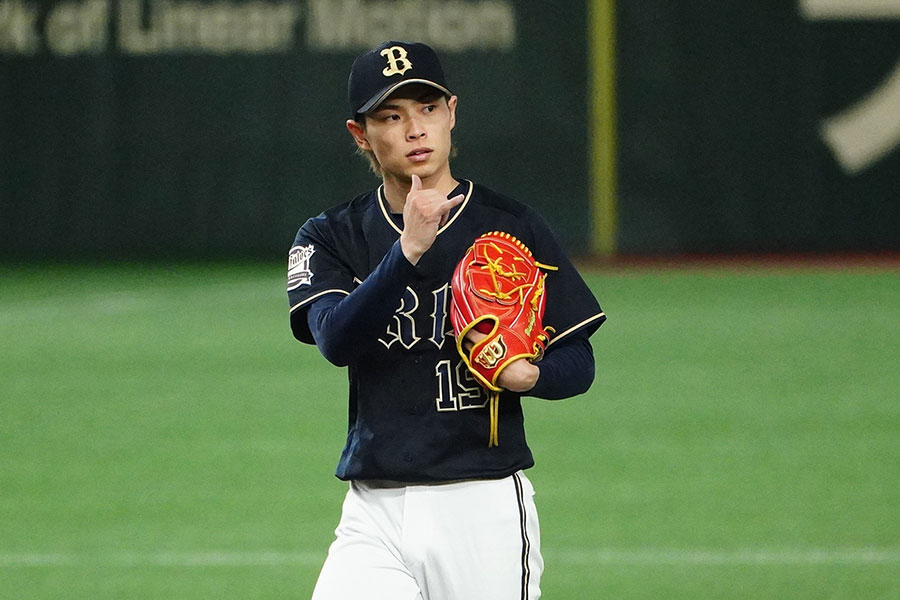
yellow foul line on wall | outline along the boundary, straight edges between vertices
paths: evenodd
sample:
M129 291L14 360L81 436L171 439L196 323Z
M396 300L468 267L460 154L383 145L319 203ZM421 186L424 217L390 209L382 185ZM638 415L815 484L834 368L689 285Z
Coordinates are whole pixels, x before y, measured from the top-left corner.
M616 128L616 79L615 0L587 0L590 20L589 37L590 101L590 201L592 212L592 250L600 256L611 256L617 251L617 231Z

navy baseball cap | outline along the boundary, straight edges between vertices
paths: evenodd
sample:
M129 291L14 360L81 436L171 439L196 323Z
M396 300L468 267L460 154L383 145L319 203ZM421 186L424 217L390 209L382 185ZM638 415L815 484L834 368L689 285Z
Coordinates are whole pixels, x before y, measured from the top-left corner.
M387 41L357 57L351 68L348 84L348 98L351 115L355 118L377 107L392 93L403 85L419 83L434 87L449 97L453 94L447 87L443 70L437 55L433 49L427 45L419 42Z

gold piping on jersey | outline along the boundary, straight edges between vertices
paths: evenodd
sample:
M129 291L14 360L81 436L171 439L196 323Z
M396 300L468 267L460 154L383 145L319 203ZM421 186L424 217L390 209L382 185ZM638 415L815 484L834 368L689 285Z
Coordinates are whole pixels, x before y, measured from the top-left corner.
M567 335L580 328L598 319L607 317L604 312L601 312L571 327L558 335L553 337L547 344L548 348L554 343Z
M331 293L338 293L350 296L348 295L351 293L341 289L331 289L325 290L314 295L291 307L289 312L292 313L297 309L300 308L314 300L315 300L324 295Z
M383 215L386 221L398 234L402 234L402 230L399 228L391 217L387 207L387 202L383 193L384 185L382 184L377 191L378 201Z
M469 188L462 203L450 219L445 223L443 227L439 228L437 233L438 235L448 228L458 217L463 211L467 205L472 193L474 188L474 184L468 180L464 180L469 184Z
M384 186L383 183L377 190L378 201L381 211L386 221L398 234L402 234L402 230L393 220L387 207L388 204L383 192ZM461 180L467 183L469 187L464 199L450 219L443 226L438 229L437 234L439 235L451 225L463 211L467 205L469 201L475 185L469 180Z

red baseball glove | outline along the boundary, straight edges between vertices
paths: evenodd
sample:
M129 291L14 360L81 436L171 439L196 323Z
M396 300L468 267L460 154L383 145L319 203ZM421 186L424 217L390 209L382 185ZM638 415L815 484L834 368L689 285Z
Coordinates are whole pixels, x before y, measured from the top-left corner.
M481 385L490 391L490 408L491 426L489 446L498 445L498 418L499 396L502 389L496 382L504 368L517 359L524 358L533 362L541 358L552 330L545 329L542 324L546 301L544 282L546 275L541 269L556 269L537 262L524 244L508 233L494 231L478 237L457 265L451 282L452 292L450 315L460 356ZM464 343L468 333L473 329L487 336L473 344L468 352Z

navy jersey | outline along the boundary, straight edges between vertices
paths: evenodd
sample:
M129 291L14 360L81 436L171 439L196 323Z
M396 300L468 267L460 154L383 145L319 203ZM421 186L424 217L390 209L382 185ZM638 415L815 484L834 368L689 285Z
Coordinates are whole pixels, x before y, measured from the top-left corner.
M540 262L559 268L548 272L546 283L547 301L544 324L555 331L546 350L568 336L589 336L606 318L595 298L561 248L545 221L527 206L469 181L462 181L448 197L462 193L466 197L439 231L433 244L415 267L406 263L406 289L388 300L392 313L376 324L370 336L357 342L355 358L347 365L350 389L347 441L335 475L344 480L379 479L407 482L427 482L504 477L534 464L525 439L524 421L519 393L502 392L499 411L499 446L488 448L489 415L487 394L475 381L458 355L448 315L451 277L458 261L478 236L498 229L519 238ZM391 214L381 187L307 221L300 229L290 250L287 286L294 336L305 343L316 343L307 321L307 311L319 300L350 296L395 247L402 231L402 215Z

